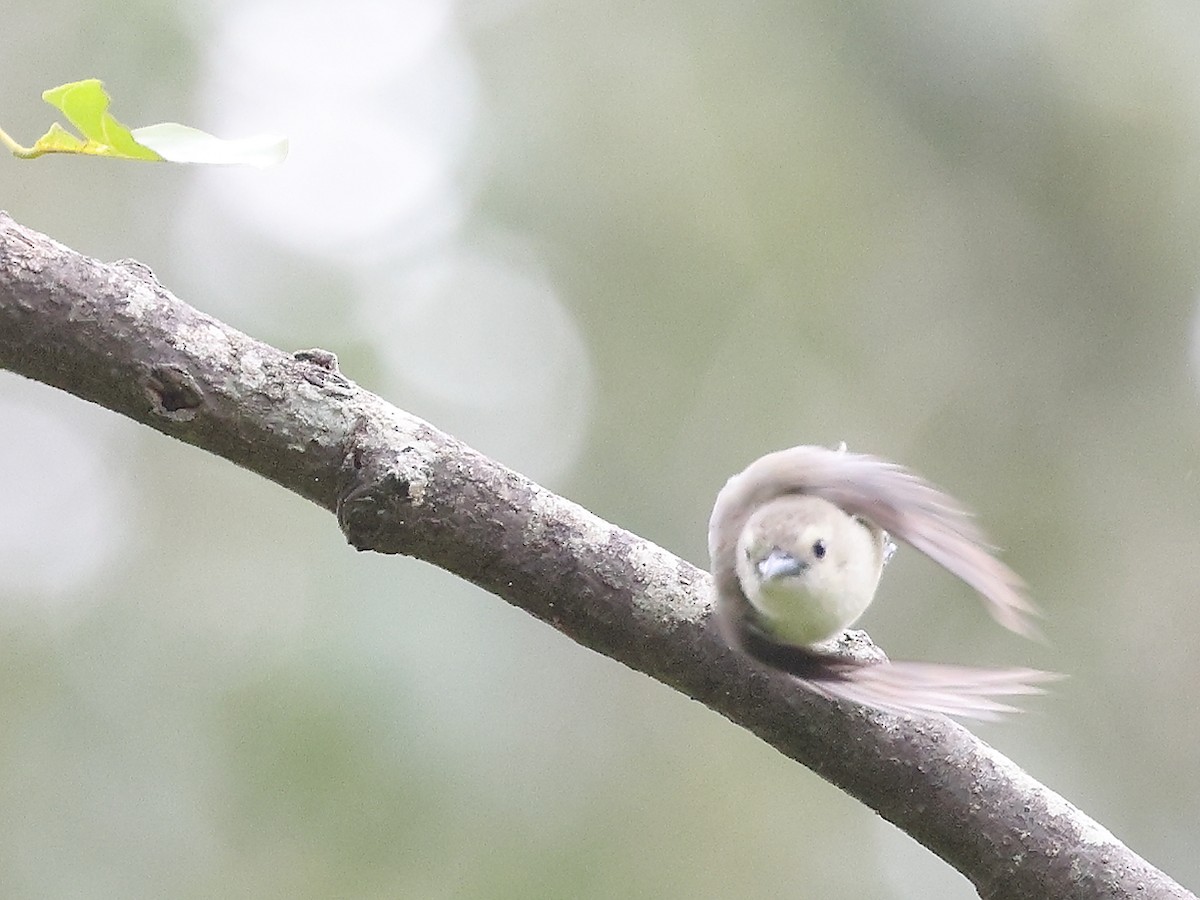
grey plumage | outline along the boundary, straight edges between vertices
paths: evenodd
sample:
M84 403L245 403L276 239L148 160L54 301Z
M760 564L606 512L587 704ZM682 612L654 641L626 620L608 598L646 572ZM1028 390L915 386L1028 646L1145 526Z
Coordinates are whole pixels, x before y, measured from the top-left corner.
M773 667L789 672L814 692L896 711L992 718L1015 708L993 698L1038 693L1038 685L1057 676L1029 669L989 669L906 662L863 664L811 646L850 625L873 599L889 534L921 551L976 590L998 623L1029 638L1037 635L1034 606L1026 598L1020 578L996 558L967 512L951 497L904 468L872 456L811 446L800 446L766 455L729 480L717 497L709 527L709 546L717 595L717 617L723 635L731 645ZM770 567L755 567L773 553ZM795 558L793 566L778 562Z

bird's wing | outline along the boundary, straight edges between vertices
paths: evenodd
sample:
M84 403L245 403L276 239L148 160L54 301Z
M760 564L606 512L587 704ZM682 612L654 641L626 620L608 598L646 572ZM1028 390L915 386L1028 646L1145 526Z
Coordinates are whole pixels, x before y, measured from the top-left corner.
M901 466L869 455L812 446L799 446L766 455L729 480L717 498L710 523L709 540L715 574L733 567L737 536L756 507L770 500L793 492L822 497L852 514L867 518L894 537L918 549L976 590L996 622L1025 637L1039 636L1032 620L1038 609L1026 598L1022 579L993 555L993 550L968 513L953 498Z

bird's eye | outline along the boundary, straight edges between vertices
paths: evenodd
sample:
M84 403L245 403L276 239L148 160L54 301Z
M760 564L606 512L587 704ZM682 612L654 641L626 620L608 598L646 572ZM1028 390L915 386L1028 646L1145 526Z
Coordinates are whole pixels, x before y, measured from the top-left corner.
M812 553L816 559L822 559L825 557L827 550L824 540L816 540L812 547Z

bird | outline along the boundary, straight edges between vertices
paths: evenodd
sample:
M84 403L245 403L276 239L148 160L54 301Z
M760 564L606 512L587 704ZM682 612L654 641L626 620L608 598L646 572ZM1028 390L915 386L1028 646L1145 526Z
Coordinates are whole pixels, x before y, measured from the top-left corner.
M992 721L1019 709L1001 698L1044 693L1040 685L1062 676L1029 668L988 668L921 662L867 660L837 652L827 644L856 622L873 601L885 565L895 548L892 537L915 548L974 589L993 618L1002 626L1029 639L1041 637L1034 621L1039 611L1027 597L1023 580L998 558L968 511L951 496L902 466L868 454L849 452L844 444L837 448L799 446L768 453L729 479L716 498L709 525L708 538L718 631L729 645L770 668L789 674L805 688L822 696L906 715L939 714Z

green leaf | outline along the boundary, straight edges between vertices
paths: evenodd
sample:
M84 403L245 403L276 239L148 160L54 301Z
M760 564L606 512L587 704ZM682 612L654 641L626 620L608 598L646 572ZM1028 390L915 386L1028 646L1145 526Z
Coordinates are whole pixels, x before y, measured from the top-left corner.
M281 136L265 135L239 140L224 140L193 128L175 123L163 123L130 130L108 112L110 98L97 78L60 85L43 93L43 98L62 112L82 137L77 137L55 122L32 147L22 147L0 129L0 143L20 158L33 158L50 153L67 153L140 160L219 164L245 164L262 167L280 163L287 155L287 139Z
M81 139L67 131L57 123L53 123L47 133L37 141L37 145L45 152L83 153L85 144Z
M42 149L46 152L72 152L129 159L162 160L162 156L136 142L131 132L108 112L110 99L99 79L90 79L58 86L43 93L43 99L60 110L85 139L82 146L74 150L50 149L46 144L55 134L54 127L34 144L35 149Z

